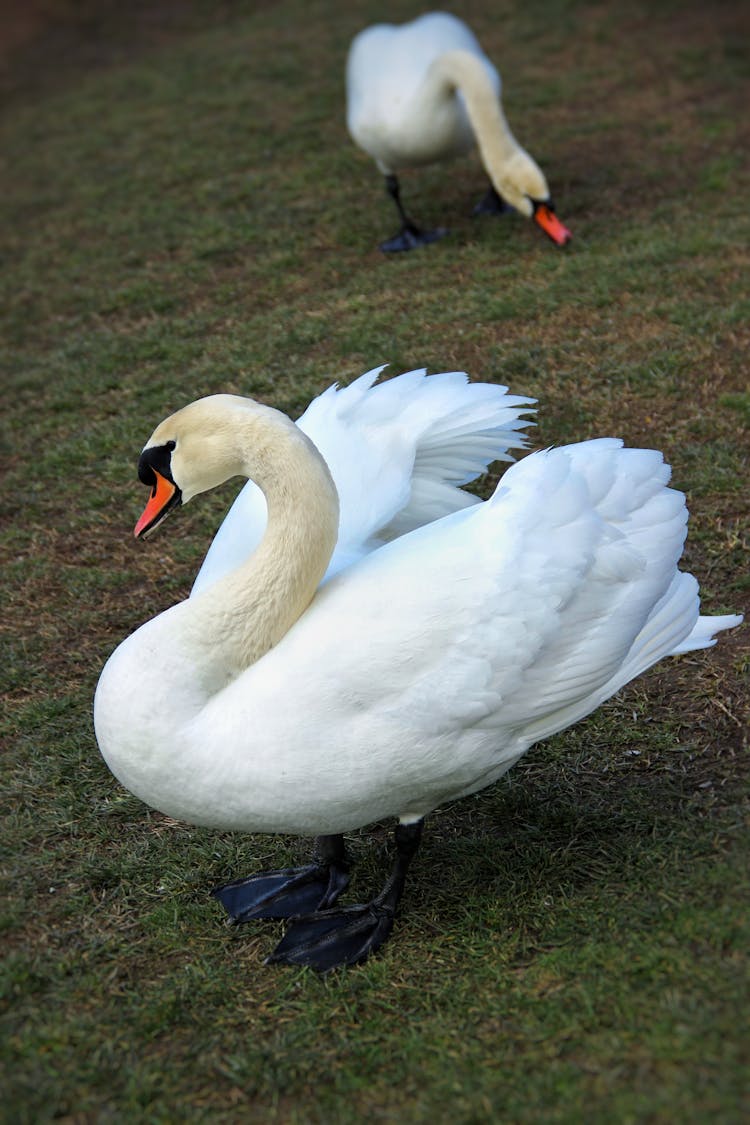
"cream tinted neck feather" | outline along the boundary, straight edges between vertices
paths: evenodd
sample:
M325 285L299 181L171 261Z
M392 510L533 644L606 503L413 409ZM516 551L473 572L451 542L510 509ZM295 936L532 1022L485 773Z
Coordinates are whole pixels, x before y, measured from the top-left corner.
M244 458L244 471L263 491L267 500L268 522L262 543L246 562L202 594L190 599L190 632L205 654L209 646L212 650L213 671L218 681L228 682L258 659L281 639L308 606L324 574L336 542L338 526L338 498L328 468L313 444L289 420L276 416L269 429L267 442L260 441L256 419Z
M455 50L444 53L430 68L430 78L440 84L446 92L452 94L456 89L460 90L465 100L467 112L476 136L482 160L492 179L501 174L502 166L521 149L509 129L502 107L484 64L480 58L466 50Z

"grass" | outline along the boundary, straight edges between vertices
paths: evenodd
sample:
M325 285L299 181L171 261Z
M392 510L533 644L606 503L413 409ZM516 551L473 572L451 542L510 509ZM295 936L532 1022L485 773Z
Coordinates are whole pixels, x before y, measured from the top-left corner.
M305 841L215 833L172 823L119 788L99 758L91 727L90 701L103 661L123 635L185 593L231 491L189 508L145 548L129 535L141 503L135 458L155 423L188 400L218 389L253 394L295 415L333 379L349 380L376 363L462 370L539 398L538 445L610 433L664 449L692 509L686 564L700 578L706 613L747 609L747 164L747 17L740 5L527 3L457 4L504 70L508 120L545 169L574 244L561 254L519 219L472 221L470 211L484 184L475 160L404 176L404 199L423 222L450 224L452 237L417 254L385 260L374 247L395 225L376 172L345 136L341 72L350 36L383 12L372 2L196 3L128 6L127 18L111 3L33 7L0 73L4 99L0 309L5 377L3 539L5 809L5 1119L11 1122L219 1122L494 1121L739 1122L746 1118L747 1016L747 631L723 637L716 649L664 663L576 728L534 749L499 786L433 816L391 945L365 967L325 978L263 966L279 930L273 925L226 931L207 890L229 875L302 858ZM353 835L358 893L377 885L386 868L386 824ZM396 0L388 14L407 19L415 9Z

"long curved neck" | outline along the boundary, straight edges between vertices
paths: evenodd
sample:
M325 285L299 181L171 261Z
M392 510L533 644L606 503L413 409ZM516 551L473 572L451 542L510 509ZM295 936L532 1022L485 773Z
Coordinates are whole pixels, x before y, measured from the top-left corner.
M205 793L200 780L196 786L182 755L188 745L199 756L204 778L211 769L210 756L216 748L211 743L197 750L191 741L190 726L217 695L280 640L308 606L325 571L337 539L338 499L328 468L312 442L285 416L255 403L239 400L216 404L208 436L201 439L193 479L183 494L193 495L242 472L256 481L265 493L268 506L268 528L259 548L238 568L197 595L176 604L143 625L123 641L109 659L98 682L94 706L95 727L101 752L119 780L148 803L182 817L187 807L200 824ZM183 803L181 794L192 790L193 805ZM175 797L175 777L182 777L180 793ZM208 409L200 403L192 405L195 412Z
M470 51L458 49L443 53L433 64L430 71L431 79L441 84L445 92L452 95L458 89L463 96L468 116L472 125L483 162L491 176L493 166L498 170L521 149L509 128L498 94L482 59Z
M463 96L467 111L476 139L482 161L495 186L503 180L503 170L508 161L521 150L508 125L497 92L484 63L480 57L467 50L457 49L442 54L432 65L429 72L429 80L438 84L445 95L451 96L458 89Z
M329 562L338 537L338 496L328 468L312 442L284 416L269 409L262 436L254 419L243 434L241 415L235 437L243 473L255 481L265 494L268 510L267 528L261 544L243 564L200 594L189 599L189 633L209 661L215 686L224 685L257 660L280 640L310 604Z

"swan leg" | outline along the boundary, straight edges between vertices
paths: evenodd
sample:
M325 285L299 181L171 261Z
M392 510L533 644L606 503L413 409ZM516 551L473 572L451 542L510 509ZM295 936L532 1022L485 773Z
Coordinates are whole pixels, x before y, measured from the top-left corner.
M503 199L491 183L485 194L477 203L473 209L473 214L476 216L488 214L489 215L497 215L511 212L515 209Z
M329 908L349 884L349 865L346 858L344 842L341 834L316 838L318 861L307 866L260 873L216 888L211 892L225 908L231 923L236 924L259 918L288 918Z
M380 249L384 252L395 252L412 250L421 245L425 245L444 237L449 231L445 228L437 228L430 230L423 230L416 225L406 212L401 201L399 184L397 176L389 173L385 178L387 191L395 203L402 222L402 228L397 234L380 244Z
M368 903L348 906L339 909L318 911L307 916L294 919L267 962L306 965L322 973L340 966L360 963L382 946L391 933L397 907L402 895L409 866L419 846L424 822L397 825L395 832L397 855L393 868L382 891Z

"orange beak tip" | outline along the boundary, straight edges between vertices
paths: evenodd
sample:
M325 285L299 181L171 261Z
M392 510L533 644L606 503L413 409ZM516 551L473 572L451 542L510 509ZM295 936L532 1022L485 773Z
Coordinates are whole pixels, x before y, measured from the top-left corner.
M566 228L551 209L544 205L539 205L534 214L534 219L541 228L558 246L563 247L572 239L572 232Z
M136 523L133 534L136 540L153 528L172 507L178 494L178 490L172 481L167 479L159 473L155 472L156 482L142 514Z

